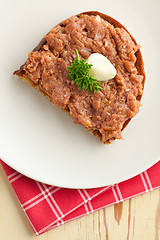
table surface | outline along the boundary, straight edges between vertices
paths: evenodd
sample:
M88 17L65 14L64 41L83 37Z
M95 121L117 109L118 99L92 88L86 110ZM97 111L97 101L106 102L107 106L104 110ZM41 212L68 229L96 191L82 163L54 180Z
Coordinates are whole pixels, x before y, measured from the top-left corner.
M43 240L81 240L156 240L160 239L160 190L158 189L153 191L123 202L88 215L77 220L67 223L48 232L36 238L26 217L2 168L0 164L0 240L32 240L36 239Z

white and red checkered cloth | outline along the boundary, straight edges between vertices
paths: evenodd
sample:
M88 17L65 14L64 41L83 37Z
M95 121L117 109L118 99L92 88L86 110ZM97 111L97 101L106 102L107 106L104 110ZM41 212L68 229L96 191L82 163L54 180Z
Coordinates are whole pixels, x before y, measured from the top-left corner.
M2 161L0 161L12 186L27 217L36 235L39 235L55 227L95 211L119 202L133 197L160 187L160 161L150 168L137 176L113 186L107 186L102 188L90 189L69 189L61 188L44 184L31 179L24 176L11 168Z

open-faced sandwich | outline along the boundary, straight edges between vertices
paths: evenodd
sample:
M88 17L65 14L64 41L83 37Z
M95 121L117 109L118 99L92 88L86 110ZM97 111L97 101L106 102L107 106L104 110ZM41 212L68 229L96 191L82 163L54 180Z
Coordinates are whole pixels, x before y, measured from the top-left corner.
M45 36L34 50L30 54L24 65L21 66L19 70L13 73L27 81L34 87L48 97L52 103L67 112L74 120L74 122L82 125L93 134L99 137L102 142L108 143L115 139L122 139L122 131L133 117L138 113L141 105L140 101L143 93L145 77L144 68L140 47L128 31L119 22L108 16L98 12L86 12L71 17L57 25Z

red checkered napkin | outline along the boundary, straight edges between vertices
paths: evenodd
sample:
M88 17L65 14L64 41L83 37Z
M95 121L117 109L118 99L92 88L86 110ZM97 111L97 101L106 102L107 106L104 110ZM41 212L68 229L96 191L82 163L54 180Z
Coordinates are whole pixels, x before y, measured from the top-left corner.
M31 179L24 176L11 168L2 161L0 161L14 190L25 213L36 235L39 235L55 227L90 213L108 206L133 197L140 194L147 192L160 187L160 161L152 167L146 171L135 177L128 180L112 186L107 186L102 188L90 189L69 189L56 187L44 184Z

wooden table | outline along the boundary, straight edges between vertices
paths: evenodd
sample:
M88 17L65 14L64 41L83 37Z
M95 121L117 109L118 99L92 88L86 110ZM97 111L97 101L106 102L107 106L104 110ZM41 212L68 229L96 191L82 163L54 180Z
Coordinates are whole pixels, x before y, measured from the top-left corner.
M35 236L25 215L17 200L12 188L9 183L5 174L0 164L0 240L31 240L35 239L44 240L156 240L160 239L160 190L158 189L126 201L88 215L79 219L63 225L52 230L38 237Z

